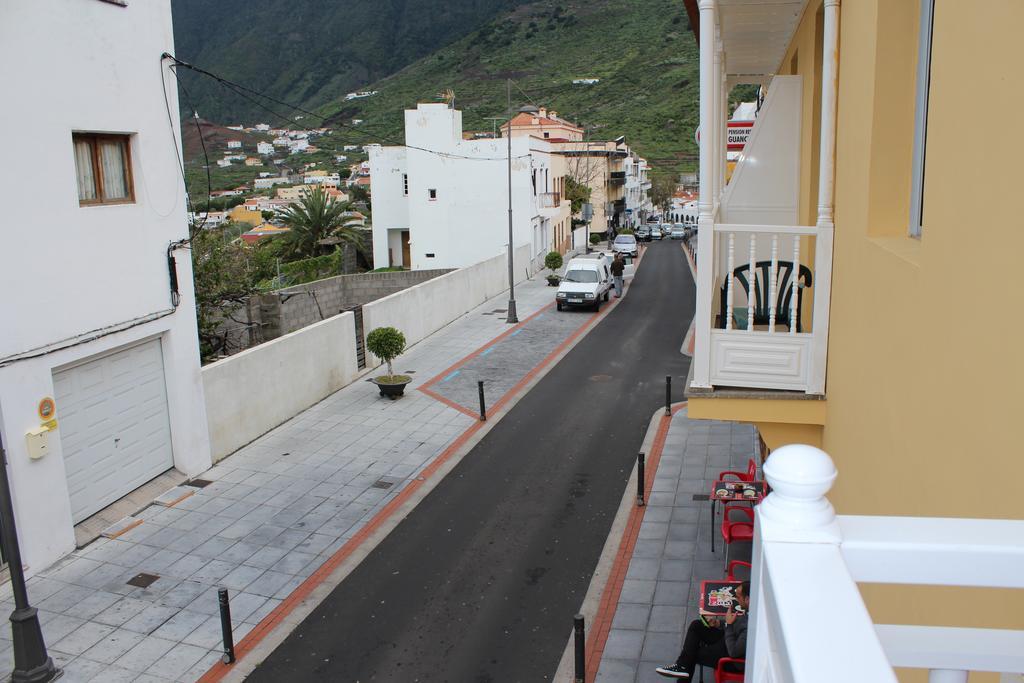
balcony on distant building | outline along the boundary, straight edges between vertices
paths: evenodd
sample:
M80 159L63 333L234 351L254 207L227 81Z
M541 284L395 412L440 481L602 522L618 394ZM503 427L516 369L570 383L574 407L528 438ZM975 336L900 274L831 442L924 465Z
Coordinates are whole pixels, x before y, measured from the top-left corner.
M546 192L538 194L538 203L540 208L545 209L556 209L560 208L561 202L561 194L557 192Z

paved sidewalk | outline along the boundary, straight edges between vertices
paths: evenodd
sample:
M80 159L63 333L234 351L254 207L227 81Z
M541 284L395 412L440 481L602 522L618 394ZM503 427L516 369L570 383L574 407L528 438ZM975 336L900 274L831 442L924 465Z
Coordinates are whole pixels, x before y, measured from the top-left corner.
M687 625L697 617L700 581L725 577L724 548L716 538L716 553L711 553L711 507L707 499L695 500L694 495L708 494L718 472L725 470L745 470L748 460L759 452L756 428L746 424L688 419L686 409L678 411L672 418L643 519L595 680L599 683L650 683L668 680L655 673L655 667L675 663ZM735 543L729 558L749 560L750 543L742 547ZM710 670L705 680L714 680Z
M360 380L339 391L217 464L200 477L213 482L171 507L151 505L134 516L143 522L117 539L100 538L29 580L29 596L39 613L50 654L65 671L64 681L194 681L206 672L220 655L220 630L216 587L229 587L236 643L354 535L476 420L416 389L428 380L510 329L503 317L493 312L508 303L504 294L469 313L413 347L396 362L396 368L415 377L404 398L395 402L378 397L376 386ZM525 327L534 331L502 340L503 354L520 359L494 371L503 374L488 401L497 401L505 387L516 383L506 376L526 372L535 357L524 349L538 341L569 336L570 327L548 315ZM554 291L539 277L515 288L521 320L551 304ZM14 668L9 629L0 629L0 670ZM159 577L145 588L126 584L142 572ZM0 611L13 609L8 591L0 603ZM580 326L592 317L573 316Z

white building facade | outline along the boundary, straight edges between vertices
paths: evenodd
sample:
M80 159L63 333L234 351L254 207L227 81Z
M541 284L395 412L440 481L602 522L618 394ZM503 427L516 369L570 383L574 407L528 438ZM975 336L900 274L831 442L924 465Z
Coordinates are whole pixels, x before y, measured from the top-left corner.
M373 224L374 266L392 265L415 269L466 267L508 251L508 139L463 140L461 112L442 103L419 104L416 109L405 111L406 147L371 146L369 150L374 217ZM562 173L556 173L549 143L541 139L518 135L512 139L513 247L529 245L535 262L542 262L545 254L552 249L555 223L569 221L569 202L562 199Z
M74 525L172 467L191 477L210 467L210 449L200 370L188 235L185 198L177 158L181 151L175 78L167 72L163 84L155 64L163 52L174 53L170 0L134 3L81 2L72 11L56 0L7 5L0 27L0 53L6 63L23 65L0 73L0 90L32 104L31 111L11 106L0 112L0 127L25 132L9 141L8 152L45 160L51 176L45 185L10 169L2 173L3 186L20 200L7 208L0 265L4 286L0 343L0 433L7 458L23 559L32 575L75 548ZM175 115L168 121L164 98ZM26 64L26 53L40 58Z
M635 228L645 220L648 214L653 212L653 206L649 197L651 182L648 175L649 169L646 160L633 154L624 161L625 181L624 189L625 209L625 224L630 227Z

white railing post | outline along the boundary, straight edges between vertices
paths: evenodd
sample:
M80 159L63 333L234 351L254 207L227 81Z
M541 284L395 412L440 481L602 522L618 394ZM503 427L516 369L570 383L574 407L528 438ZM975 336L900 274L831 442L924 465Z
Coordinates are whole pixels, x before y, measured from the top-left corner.
M724 322L726 330L732 330L733 326L732 322L734 309L734 280L733 273L735 266L735 233L729 233L728 238L728 245L727 268L725 276L727 285L727 302L726 319Z
M776 313L776 305L778 282L778 248L779 236L777 233L772 235L771 252L771 263L769 273L769 294L767 303L769 311L768 333L775 333Z
M790 334L796 334L797 308L798 295L800 283L799 281L800 269L800 235L793 235L793 252L791 278L791 288L789 314Z
M711 346L711 307L715 274L713 241L714 237L712 184L713 174L712 157L714 94L713 77L715 42L715 0L699 0L700 22L700 111L701 129L700 142L697 259L697 285L695 319L693 387L710 388Z
M747 331L753 331L754 327L754 308L756 300L757 281L756 258L756 233L750 233L749 256L749 270L748 283L749 287L747 308L748 306Z

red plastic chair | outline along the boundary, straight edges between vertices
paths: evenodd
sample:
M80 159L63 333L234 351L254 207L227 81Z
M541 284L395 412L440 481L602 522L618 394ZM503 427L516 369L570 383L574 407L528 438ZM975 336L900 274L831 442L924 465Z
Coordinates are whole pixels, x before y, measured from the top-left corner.
M735 570L739 567L745 567L748 571L748 577L751 575L752 569L751 563L739 560L733 560L728 563L727 570L727 581L734 581L738 580L735 575Z
M749 459L746 472L738 471L723 471L718 474L718 480L725 480L729 477L735 477L740 481L755 481L757 474L757 466L754 459Z
M753 540L754 526L754 510L738 503L727 503L724 508L721 530L723 540L726 545L725 562L727 568L729 565L729 548L732 542L747 542ZM738 521L730 517L730 513L736 513L744 519Z
M745 659L725 657L719 660L715 670L715 683L743 683L744 679L744 675L742 668L745 663ZM729 671L724 668L729 664L740 665L741 671Z

